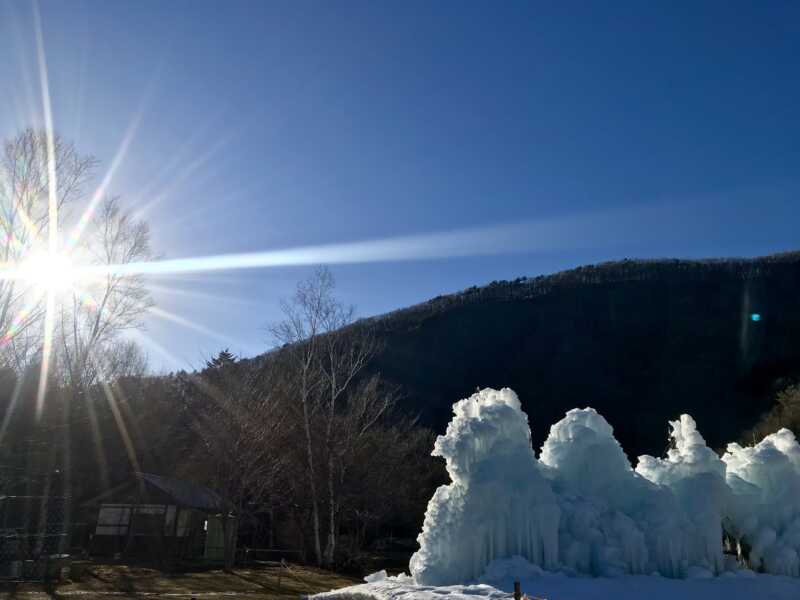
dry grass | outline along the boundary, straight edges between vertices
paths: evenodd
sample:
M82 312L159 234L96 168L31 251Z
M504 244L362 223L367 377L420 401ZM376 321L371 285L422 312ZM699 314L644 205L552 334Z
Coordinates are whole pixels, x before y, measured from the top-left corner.
M340 588L359 582L355 579L311 567L292 565L287 567L271 566L237 569L232 572L217 570L178 574L168 574L149 568L121 565L96 565L88 568L79 581L65 581L52 586L32 584L22 584L0 588L0 598L5 599L17 598L29 600L52 598L91 600L122 598L146 598L166 597L170 599L192 598L213 600L217 598L297 600L300 596Z

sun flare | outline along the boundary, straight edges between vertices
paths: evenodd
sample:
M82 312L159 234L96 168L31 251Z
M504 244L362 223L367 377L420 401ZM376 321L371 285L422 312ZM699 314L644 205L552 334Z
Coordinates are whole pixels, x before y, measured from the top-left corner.
M76 272L72 261L66 254L42 252L35 254L23 262L19 268L19 278L44 291L51 292L64 292L73 288L76 278Z

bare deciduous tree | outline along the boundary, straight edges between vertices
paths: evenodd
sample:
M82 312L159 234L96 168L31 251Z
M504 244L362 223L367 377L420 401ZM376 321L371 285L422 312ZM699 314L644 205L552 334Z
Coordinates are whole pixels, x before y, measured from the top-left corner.
M60 216L52 223L50 178L55 177L53 193L58 215L63 213L62 209L81 200L97 162L92 156L80 154L71 143L67 143L57 135L52 137L53 169L49 165L48 135L43 131L27 129L4 143L0 160L0 231L3 245L0 252L4 264L19 264L33 248L46 247L51 227L59 227ZM0 365L14 368L19 374L34 360L41 347L45 300L33 298L29 285L14 279L0 279L0 330L5 337L0 348Z
M203 451L196 468L201 465L201 478L222 497L226 505L221 512L224 542L224 562L227 569L234 565L236 520L261 510L278 492L278 480L286 463L283 445L286 436L285 415L280 404L282 393L279 374L269 365L243 364L224 358L227 354L222 352L216 360L210 361L202 374L190 376L189 383L193 393L203 399L201 412L197 416L194 427Z
M65 229L71 208L85 210L90 203L86 192L98 161L91 156L80 154L72 144L44 131L27 129L4 143L0 160L0 226L2 263L19 266L34 255L69 251L82 265L123 265L151 258L148 226L122 210L118 198L107 199L95 207L89 223L81 223L82 236L67 240ZM114 378L116 368L131 372L118 360L123 353L140 365L142 356L134 357L132 346L124 341L119 349L113 349L119 331L139 325L139 319L151 302L141 276L111 273L92 281L81 281L78 290L61 293L55 298L35 288L43 283L12 277L0 278L0 335L4 335L0 347L0 366L11 367L19 374L42 357L45 329L54 331L51 366L58 371L57 378L75 388L85 388L97 380L101 370L106 379ZM51 313L47 324L48 304Z
M84 389L100 379L108 380L124 375L142 360L137 354L135 344L117 339L125 329L140 328L142 315L153 303L141 274L120 274L110 271L97 278L84 282L66 298L62 298L60 309L59 346L61 366L65 383L75 390ZM152 257L148 224L136 219L122 209L117 198L110 198L103 201L93 217L91 229L87 233L83 248L88 263L96 266L124 265L148 260ZM124 356L130 363L120 360Z
M367 329L352 327L354 312L352 308L343 306L334 295L335 281L329 269L321 266L311 278L299 283L293 301L282 304L285 319L271 328L275 338L285 345L284 350L289 356L294 376L295 390L305 445L305 470L310 496L313 543L317 564L333 564L338 534L338 516L336 430L341 411L348 409L343 397L351 390L353 382L375 353L375 341ZM327 516L326 541L323 552L321 518L323 497L319 485L319 477L324 472ZM318 465L315 458L318 454L325 457L325 465Z
M318 407L316 400L322 380L318 367L318 353L319 337L324 331L321 315L327 301L326 295L329 291L316 284L313 279L299 284L292 302L282 302L285 319L272 327L273 336L286 346L285 351L288 355L293 377L293 392L300 407L300 418L305 444L305 473L309 489L311 508L312 529L315 557L318 565L322 563L322 553L320 527L320 500L317 488L317 476L314 456L315 440L312 430Z

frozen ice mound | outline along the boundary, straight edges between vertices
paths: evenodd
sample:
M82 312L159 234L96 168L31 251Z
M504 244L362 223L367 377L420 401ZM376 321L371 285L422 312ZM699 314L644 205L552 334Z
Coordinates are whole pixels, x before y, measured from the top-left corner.
M750 566L754 569L781 575L800 576L800 447L793 433L787 429L782 429L750 447L743 447L735 443L729 444L722 460L727 466L726 481L734 496L730 519L730 529L749 553Z
M493 559L520 555L531 563L546 568L555 568L558 558L558 527L560 512L549 482L544 478L531 446L530 427L515 392L506 388L501 390L486 389L453 405L454 416L445 434L436 440L433 455L445 459L451 483L437 489L429 503L419 540L420 550L411 557L410 570L417 583L428 585L443 585L476 579Z
M670 423L671 448L664 459L641 455L634 470L613 434L613 427L593 408L573 409L551 428L538 460L532 448L529 422L514 391L485 389L453 405L453 417L444 436L438 436L432 455L444 458L451 483L436 490L428 505L417 551L411 558L410 571L417 585L440 586L478 580L492 562L516 557L534 569L573 575L615 576L657 573L674 579L716 575L739 567L734 558L723 555L723 531L735 540L743 560L754 569L782 575L800 576L800 446L791 432L782 429L751 448L731 444L722 459L707 446L692 417L685 415Z

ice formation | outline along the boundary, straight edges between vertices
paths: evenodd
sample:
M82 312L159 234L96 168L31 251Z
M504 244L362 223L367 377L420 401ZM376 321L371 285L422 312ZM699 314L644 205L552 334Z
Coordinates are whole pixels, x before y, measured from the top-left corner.
M753 568L776 574L800 577L800 447L793 433L787 429L781 429L776 433L769 435L753 447L743 447L735 443L729 444L726 453L722 458L727 467L727 482L734 495L730 529L744 543L750 564Z
M672 446L665 458L640 457L635 471L614 436L612 426L592 408L572 410L551 428L538 461L533 450L527 417L514 391L485 389L454 405L454 416L445 434L437 439L433 455L445 458L451 483L438 489L428 505L418 551L411 559L410 570L417 585L448 585L477 580L491 562L501 558L523 561L534 569L601 576L656 573L675 578L710 576L738 567L735 557L723 556L723 532L737 543L742 561L753 568L780 575L800 576L800 446L792 433L783 429L750 448L731 444L722 459L707 446L691 416L685 415L670 423Z
M669 488L654 484L634 471L606 420L592 408L570 410L564 418L553 426L542 449L541 462L550 467L554 486L562 509L559 541L561 562L564 567L578 572L606 576L657 572L670 577L685 577L690 567L708 569L714 566L705 556L695 556L691 543L693 531L689 520Z
M729 491L725 483L725 465L714 451L709 448L697 429L695 421L688 415L682 415L679 420L670 422L672 446L664 460L648 456L640 456L636 471L651 482L671 490L684 519L691 525L686 535L687 565L702 568L718 575L724 568L722 541L722 521L731 504Z
M493 559L517 555L545 568L555 568L557 561L559 510L549 483L543 477L531 446L530 430L526 416L515 393L509 389L495 390L487 389L453 405L454 415L445 435L437 439L433 454L444 458L452 482L437 489L428 506L422 532L419 537L420 550L411 557L410 570L416 581L426 585L442 585L472 580L478 577Z

